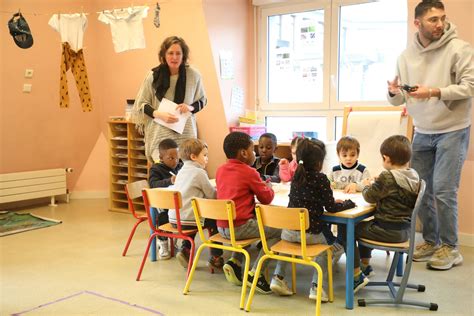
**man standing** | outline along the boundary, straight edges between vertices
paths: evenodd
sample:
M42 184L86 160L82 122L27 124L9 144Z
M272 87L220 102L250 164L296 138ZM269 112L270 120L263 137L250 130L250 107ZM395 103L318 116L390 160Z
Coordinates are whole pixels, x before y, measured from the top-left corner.
M458 249L458 204L457 197L462 167L468 150L471 121L471 105L474 92L474 51L468 43L458 39L455 25L447 21L443 2L436 0L422 0L415 9L415 25L418 31L415 35L414 43L404 51L398 59L397 70L398 74L393 81L388 81L388 100L393 105L400 105L406 102L408 112L414 118L415 132L412 146L413 150L412 166L427 183L427 188L419 215L423 225L423 243L417 246L413 257L414 261L427 261L427 266L434 269L446 270L462 263L463 258Z

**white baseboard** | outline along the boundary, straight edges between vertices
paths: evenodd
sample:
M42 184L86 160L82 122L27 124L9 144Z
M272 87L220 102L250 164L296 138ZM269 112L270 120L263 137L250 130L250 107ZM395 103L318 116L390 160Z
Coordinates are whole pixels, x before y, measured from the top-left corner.
M474 247L474 234L461 233L460 232L458 236L459 240L459 243L461 246Z
M70 199L97 199L108 198L109 196L109 191L73 191L75 192L70 192Z

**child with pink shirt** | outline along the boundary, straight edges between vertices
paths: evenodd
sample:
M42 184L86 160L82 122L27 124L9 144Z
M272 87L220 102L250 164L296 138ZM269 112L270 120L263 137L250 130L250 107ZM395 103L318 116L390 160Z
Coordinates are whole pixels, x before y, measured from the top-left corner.
M302 137L295 136L292 140L290 145L292 158L291 162L284 158L281 159L279 163L279 176L282 182L290 182L292 179L295 173L296 167L297 169L298 164L296 160L296 148L299 141L303 139Z

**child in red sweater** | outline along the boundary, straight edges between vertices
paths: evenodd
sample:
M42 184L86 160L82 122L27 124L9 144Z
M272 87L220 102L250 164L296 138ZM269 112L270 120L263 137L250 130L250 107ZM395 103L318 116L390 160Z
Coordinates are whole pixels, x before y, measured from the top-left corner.
M271 187L271 183L265 183L255 169L251 167L255 161L254 145L249 135L239 132L232 132L225 137L223 147L228 161L223 165L218 168L216 175L217 199L229 199L234 201L236 208L236 217L234 221L235 235L237 240L260 237L257 221L255 217L255 197L263 204L270 204L274 197L274 192ZM241 262L243 259L243 255L239 253L232 253L231 259L227 261L223 268L226 278L230 282L237 285L242 285L242 279ZM265 233L269 247L280 240L281 230L272 228L265 228ZM268 294L272 293L269 285L264 276L258 276L257 291L261 293ZM230 232L227 221L217 221L218 231L225 238L230 239ZM248 276L248 284L251 285L258 262L263 253L261 249ZM265 261L262 271L265 271Z

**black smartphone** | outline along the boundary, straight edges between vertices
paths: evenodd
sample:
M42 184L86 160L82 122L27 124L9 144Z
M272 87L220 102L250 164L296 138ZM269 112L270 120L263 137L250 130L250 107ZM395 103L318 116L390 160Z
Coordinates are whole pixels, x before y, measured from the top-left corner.
M406 84L404 84L400 86L401 88L402 89L408 92L413 92L417 90L417 87L415 86L410 86Z

